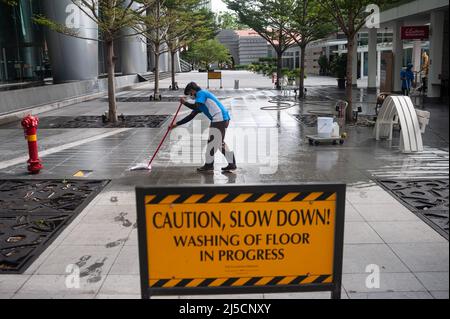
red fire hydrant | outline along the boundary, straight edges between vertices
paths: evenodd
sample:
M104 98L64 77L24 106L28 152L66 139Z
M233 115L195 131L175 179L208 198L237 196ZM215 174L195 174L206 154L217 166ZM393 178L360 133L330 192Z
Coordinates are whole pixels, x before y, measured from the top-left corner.
M21 122L23 129L24 127L25 138L28 142L28 147L30 159L27 161L28 165L28 171L32 174L38 174L43 167L41 164L41 161L38 156L37 133L37 129L39 121L37 117L31 115L27 115Z

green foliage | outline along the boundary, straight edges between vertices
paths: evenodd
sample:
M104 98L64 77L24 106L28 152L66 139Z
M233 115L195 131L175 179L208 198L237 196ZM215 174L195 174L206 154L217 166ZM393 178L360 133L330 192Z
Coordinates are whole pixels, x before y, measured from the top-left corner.
M353 121L353 117L352 112L353 108L352 103L353 98L352 93L352 62L355 57L353 57L353 44L356 36L359 31L366 23L373 11L367 10L367 5L377 5L381 8L386 5L398 1L396 0L319 0L318 2L321 7L327 14L331 16L334 22L346 36L347 40L348 55L346 63L346 79L347 83L346 90L346 99L348 103L347 113L346 116L348 121ZM333 68L334 74L339 78L343 78L342 73L341 63L334 63Z
M85 28L70 28L64 24L59 23L48 18L43 15L33 17L34 22L47 27L56 32L79 38L97 41L105 41L107 54L108 92L109 116L109 120L113 122L117 122L117 108L115 94L115 83L114 73L115 69L114 46L114 41L124 37L135 35L138 33L129 32L125 33L123 30L129 28L137 28L141 19L155 0L99 0L95 1L89 0L70 0L76 6L98 26L98 38L87 35Z
M208 10L198 10L199 0L168 0L166 5L167 25L167 31L165 35L165 40L168 46L170 52L174 53L180 49L188 46L195 41L200 41L213 38L217 30L216 30L212 15Z
M234 68L236 70L247 70L249 65L235 65Z
M330 64L330 68L333 75L337 78L338 78L342 79L346 77L347 63L347 54L336 55L332 60Z
M211 39L215 37L220 32L220 28L217 22L216 23L216 18L215 13L206 8L199 8L201 9L197 9L197 11L200 15L201 17L204 21L205 25L208 29L212 31L211 36L208 37L208 39ZM192 20L193 19L197 18L194 16L192 16ZM201 0L196 1L201 2ZM191 21L192 23L195 21Z
M255 72L255 65L251 63L246 66L248 71L253 72Z
M265 65L263 69L263 74L266 76L271 77L272 75L272 74L277 72L277 68L276 65L272 64L267 64L269 65Z
M291 3L292 7L288 8L291 18L290 23L287 28L293 38L299 46L304 47L311 42L320 39L324 37L336 29L335 25L332 22L332 17L321 7L319 3L322 0L296 0Z
M334 21L339 27L348 37L353 37L365 24L368 17L372 12L365 11L368 5L377 5L382 9L385 7L398 2L398 0L319 0L318 3L323 10L329 15L331 16Z
M248 26L256 32L270 44L277 54L277 69L278 79L281 77L281 71L282 57L283 53L295 44L290 33L286 30L290 23L291 18L288 13L292 5L295 0L251 0L247 1L237 0L224 0L228 8L236 13L240 22ZM276 84L277 89L281 89L281 85L279 81Z
M145 0L148 5L149 5L146 14L139 17L140 19L139 23L135 25L136 30L140 33L147 39L147 43L151 46L152 50L155 54L155 58L161 54L167 52L169 49L162 50L163 43L165 44L168 31L169 27L168 26L170 22L170 18L167 13L168 10L167 5L170 1L166 0Z
M285 9L292 6L292 0L253 0L249 1L235 0L225 0L224 2L227 4L228 8L236 13L239 19L240 23L247 25L272 45L277 53L281 54L294 44L294 41L288 32L286 32L286 28L289 24L290 18Z
M277 59L268 57L266 58L259 58L259 60L247 65L247 70L251 71L252 72L256 72L264 74L266 76L272 76L273 73L277 72L277 62L276 64Z
M290 75L290 69L288 68L282 68L281 71L282 76L288 76L289 73Z
M17 1L19 0L0 0L0 3L3 3L7 5L14 6L18 4Z
M286 76L288 76L289 81L294 81L300 77L302 73L300 68L297 68L293 70L289 70L286 74ZM306 76L304 73L304 78L306 78Z
M244 24L240 23L239 20L238 16L234 13L228 12L223 12L217 15L217 17L218 27L223 30L240 30L248 28L249 27Z
M287 68L283 68L282 71L282 76L286 76L287 77L289 81L294 81L298 79L300 77L302 73L300 68L293 69L293 70ZM304 75L304 78L306 78L306 75Z
M251 64L247 65L247 70L253 72L261 73L266 76L271 77L273 73L277 73L277 58L260 58L258 62L254 62ZM301 76L300 68L292 70L288 68L281 68L280 71L281 76L287 76L290 81L294 81ZM306 75L303 76L306 78Z
M231 60L231 56L229 50L216 39L212 39L193 43L186 55L187 60L194 64L198 64L204 68L209 70L210 65L216 62L219 63L229 63Z

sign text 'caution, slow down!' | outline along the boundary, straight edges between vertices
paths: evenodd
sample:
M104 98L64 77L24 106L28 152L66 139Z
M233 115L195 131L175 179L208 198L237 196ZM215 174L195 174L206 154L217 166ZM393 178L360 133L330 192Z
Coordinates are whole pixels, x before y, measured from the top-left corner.
M142 201L143 214L138 213L140 256L141 260L141 273L145 266L145 286L150 289L262 287L296 287L312 285L323 285L329 289L336 283L337 247L342 252L343 210L338 203L344 198L345 186L317 186L280 186L172 188L138 190L138 200Z

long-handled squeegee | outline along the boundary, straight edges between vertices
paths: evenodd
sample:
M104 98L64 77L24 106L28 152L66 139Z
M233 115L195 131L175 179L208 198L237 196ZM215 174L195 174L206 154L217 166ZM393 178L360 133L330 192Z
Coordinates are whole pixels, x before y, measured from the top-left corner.
M140 164L130 168L130 171L147 170L151 171L152 169L151 163L152 165L152 163L159 151L168 135L174 123L183 104L181 102L171 123L168 128L160 143L155 152L151 158L148 164Z

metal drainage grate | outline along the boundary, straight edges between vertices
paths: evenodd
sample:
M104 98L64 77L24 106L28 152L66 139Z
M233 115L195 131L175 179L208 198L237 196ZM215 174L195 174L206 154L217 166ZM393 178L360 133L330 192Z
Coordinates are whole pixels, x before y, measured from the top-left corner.
M160 128L164 122L168 119L169 115L126 115L123 117L119 117L119 121L116 123L103 122L102 116L79 116L74 118L72 117L56 117L52 116L48 117L44 117L40 120L39 127L40 129L63 128Z
M31 264L50 244L60 233L109 182L104 180L69 180L65 181L55 180L0 180L0 273L23 273Z
M449 179L444 180L382 180L377 182L401 201L406 206L433 228L448 240L449 232Z

